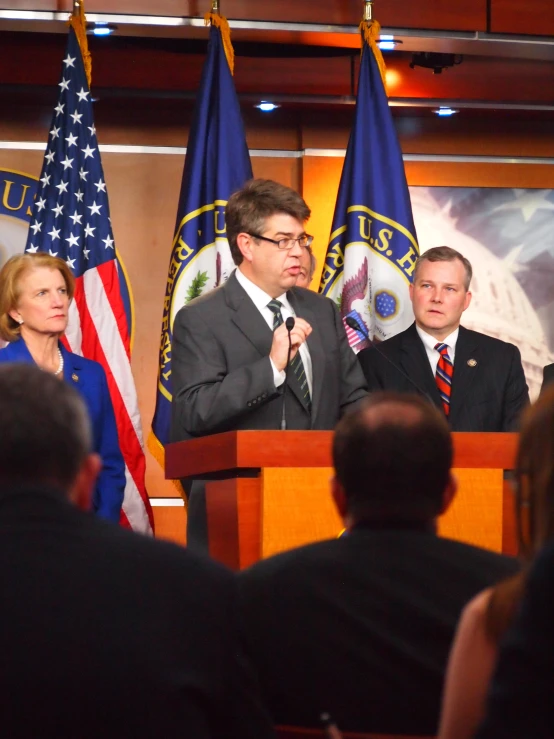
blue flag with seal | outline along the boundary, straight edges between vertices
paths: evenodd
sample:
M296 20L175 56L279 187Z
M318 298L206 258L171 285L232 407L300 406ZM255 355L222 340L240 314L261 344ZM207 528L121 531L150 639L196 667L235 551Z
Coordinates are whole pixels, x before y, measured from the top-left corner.
M228 23L224 17L211 13L206 15L206 22L211 24L208 49L188 142L175 231L164 300L156 404L149 447L156 458L163 464L163 449L169 440L172 392L171 387L171 354L173 321L178 310L194 298L224 282L235 268L226 236L225 207L229 196L253 176L239 104L233 81L233 54Z
M416 259L419 253L402 156L389 107L384 82L385 67L377 42L381 26L375 21L362 21L363 45L354 123L347 148L320 288L320 292L337 302L344 320L351 315L375 340L383 340L407 328L413 320L409 290ZM344 324L352 348L357 352L368 344L363 335Z

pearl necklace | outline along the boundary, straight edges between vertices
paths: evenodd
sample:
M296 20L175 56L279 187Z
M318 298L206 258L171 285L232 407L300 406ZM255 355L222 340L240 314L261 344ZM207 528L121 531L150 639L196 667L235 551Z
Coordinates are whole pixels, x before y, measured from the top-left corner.
M60 349L58 348L59 365L57 370L54 373L56 376L62 373L64 365L64 359Z

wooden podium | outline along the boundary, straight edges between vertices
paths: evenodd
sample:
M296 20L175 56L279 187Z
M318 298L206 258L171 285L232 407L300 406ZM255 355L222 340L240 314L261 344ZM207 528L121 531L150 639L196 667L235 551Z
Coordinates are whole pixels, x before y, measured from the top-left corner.
M186 478L206 480L206 491L210 554L233 569L243 569L261 558L307 543L336 536L341 532L342 524L330 496L329 481L332 475L331 458L332 432L300 431L240 431L224 433L172 444L166 447L166 479ZM498 433L454 433L455 469L460 485L455 501L439 523L439 534L498 551L514 553L515 543L513 507L505 473L514 467L518 435Z

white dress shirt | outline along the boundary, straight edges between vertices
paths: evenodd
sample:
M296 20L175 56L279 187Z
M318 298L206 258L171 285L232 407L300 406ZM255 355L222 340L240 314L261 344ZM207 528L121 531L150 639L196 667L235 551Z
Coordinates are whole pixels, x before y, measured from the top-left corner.
M239 283L247 293L250 298L272 331L273 327L274 313L267 307L269 303L273 298L245 276L238 267L234 272ZM303 363L310 393L310 397L313 397L312 384L313 375L311 358L306 341L299 348L299 352ZM295 317L295 313L287 298L286 293L276 298L282 305L281 312L284 322L290 316ZM273 370L275 387L282 385L285 379L285 371L279 371L273 362L270 357L271 366Z
M448 354L453 366L454 365L456 344L459 332L459 328L457 328L441 342L440 342L434 337L424 331L416 324L416 329L419 336L423 343L430 363L433 375L435 375L438 362L441 354L434 348L437 343L442 343L448 345Z

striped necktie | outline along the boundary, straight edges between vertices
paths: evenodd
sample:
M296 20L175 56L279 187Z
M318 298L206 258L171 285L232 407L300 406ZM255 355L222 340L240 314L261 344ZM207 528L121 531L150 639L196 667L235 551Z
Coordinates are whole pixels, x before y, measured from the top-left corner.
M448 417L450 409L451 388L453 372L453 365L448 353L448 346L443 343L437 343L434 348L441 354L437 364L435 379L440 394L445 415Z
M310 409L311 403L310 393L304 366L299 351L296 354L291 361L290 365L298 382L303 399L308 409ZM282 305L280 301L274 299L269 302L267 306L273 314L273 330L275 331L283 322L281 310Z

